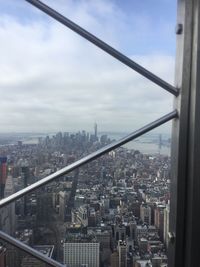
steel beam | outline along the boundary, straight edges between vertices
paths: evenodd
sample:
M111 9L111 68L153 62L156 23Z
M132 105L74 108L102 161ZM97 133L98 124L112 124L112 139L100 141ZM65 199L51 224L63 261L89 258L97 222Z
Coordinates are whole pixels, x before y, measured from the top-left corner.
M185 245L185 266L199 266L199 251L200 229L200 213L199 215L200 207L200 0L188 0L189 3L192 9L191 17L192 17L191 33L192 37L191 40L192 44L191 51L190 88L190 97L189 122L188 127L189 131L188 144L188 159L187 182L187 186L186 199L187 203L186 210L186 229L185 234L186 238Z
M200 24L199 20L200 16L200 4L199 0L178 0L177 33L177 47L176 70L176 86L181 89L179 97L175 99L174 106L179 112L179 120L174 120L173 124L172 141L172 170L171 191L169 236L172 237L169 246L169 267L184 266L182 267L199 266L199 251L200 229L199 231L200 219L199 213L200 207L200 166L199 162L200 158L200 71Z
M176 96L178 95L179 91L177 88L171 85L160 78L146 69L135 62L106 43L90 33L81 27L62 15L56 11L45 4L38 0L25 0L53 18L61 23L92 43L124 64L137 72L159 86Z
M159 126L177 117L177 115L178 115L176 110L175 110L170 113L162 117L157 120L152 122L128 135L127 136L104 147L92 153L73 163L54 173L21 190L1 200L0 201L0 208L10 203L35 190L46 184L47 184L64 175L69 173L74 170L86 164L113 150L114 149L119 147L137 138L142 135Z

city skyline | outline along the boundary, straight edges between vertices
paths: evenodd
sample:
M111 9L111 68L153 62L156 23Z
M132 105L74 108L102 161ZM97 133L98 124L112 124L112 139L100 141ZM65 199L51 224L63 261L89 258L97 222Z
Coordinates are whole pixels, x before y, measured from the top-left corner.
M170 198L169 188L170 184L170 157L161 153L151 154L153 153L144 154L137 150L120 147L81 167L77 170L70 172L26 195L1 210L0 222L3 231L25 244L47 255L54 260L75 267L82 265L102 267L138 267L140 263L149 263L151 267L162 265L167 266L167 257L166 252L168 245L169 202ZM38 144L25 144L20 141L12 145L6 144L1 146L1 152L7 157L7 171L5 187L5 198L16 192L20 192L24 188L41 180L68 165L73 165L79 158L110 144L111 140L105 134L97 138L97 126L95 125L93 133L79 132L75 134L61 133L51 136L40 138ZM3 259L2 267L27 267L31 264L43 267L43 263L19 250L15 253L11 246L3 245L4 250L0 252L0 263ZM2 157L0 162L5 162L6 158Z
M10 0L1 4L0 35L2 42L2 48L0 52L1 60L0 92L2 96L0 102L2 111L0 115L1 123L0 132L24 132L73 131L84 129L89 130L94 121L103 126L101 130L130 132L171 110L172 98L154 85L131 70L116 61L55 21L31 7L28 3ZM146 9L143 8L144 4L133 1L127 1L125 5L121 5L120 1L61 1L44 1L110 44L167 81L173 83L175 44L175 32L174 34L176 12L175 2L167 0L161 5L158 0L154 8L147 4ZM169 125L163 127L163 132L169 131ZM138 15L138 10L142 11Z

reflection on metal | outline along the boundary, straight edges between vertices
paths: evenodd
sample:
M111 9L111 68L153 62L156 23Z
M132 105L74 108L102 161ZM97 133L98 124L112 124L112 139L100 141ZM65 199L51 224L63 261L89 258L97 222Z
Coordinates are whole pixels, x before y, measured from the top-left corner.
M30 3L53 18L72 30L95 45L109 54L120 61L127 66L134 70L140 74L166 90L176 96L178 95L179 91L178 89L163 80L138 64L106 43L95 36L81 27L65 17L53 9L46 5L40 1L36 0L25 0Z
M114 149L123 145L130 141L131 141L144 134L157 127L178 116L176 109L175 111L174 111L143 127L124 137L119 140L112 143L86 156L79 160L50 175L25 188L1 200L0 201L0 208L18 199L26 194L31 192L36 189L37 189L46 184L76 169L81 166L85 165L85 164L90 162L111 151Z
M27 253L41 261L44 262L49 265L55 267L65 267L64 265L54 260L49 257L48 257L36 250L14 238L1 231L0 232L0 239L1 239L6 242L17 248L18 248L23 251Z

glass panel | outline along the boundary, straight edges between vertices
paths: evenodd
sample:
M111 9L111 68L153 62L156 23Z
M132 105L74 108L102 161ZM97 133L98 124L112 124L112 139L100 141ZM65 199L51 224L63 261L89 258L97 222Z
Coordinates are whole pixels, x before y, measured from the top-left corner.
M1 107L0 119L1 123L0 134L0 198L6 197L39 180L107 144L118 139L172 110L172 97L161 89L83 40L65 28L24 2L9 0L0 4L0 37L2 41L0 55L0 67L2 75L0 79ZM73 267L118 266L136 267L145 265L166 267L167 262L168 228L170 192L170 123L161 127L61 178L21 198L15 202L0 210L0 222L2 230L32 247L50 249L54 246L52 257L58 261ZM122 5L120 1L68 1L67 6L64 1L45 1L103 39L167 81L173 83L175 40L172 36L175 23L175 6L174 1L161 2L157 0L155 5L138 1L127 1ZM2 249L0 265L4 267L6 258L6 267L27 266L41 264L6 244Z

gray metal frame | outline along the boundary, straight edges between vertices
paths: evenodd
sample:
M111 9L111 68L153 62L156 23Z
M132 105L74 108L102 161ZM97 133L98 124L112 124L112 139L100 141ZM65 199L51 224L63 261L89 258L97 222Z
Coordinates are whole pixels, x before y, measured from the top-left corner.
M0 208L12 202L30 192L60 177L93 160L157 127L172 119L177 118L179 113L179 119L173 120L172 151L172 173L170 226L169 267L186 266L194 266L198 256L198 248L195 243L200 235L195 236L195 232L200 224L200 216L193 220L195 210L200 210L200 195L199 193L200 185L197 178L200 173L197 156L200 156L200 144L198 144L198 136L200 136L200 130L198 122L200 122L200 106L196 105L200 102L200 94L197 90L200 81L197 75L199 64L199 52L198 47L199 37L198 33L199 29L199 23L198 19L200 9L198 0L178 0L177 54L176 69L176 85L175 87L167 83L135 62L93 35L38 0L25 0L83 37L121 62L169 92L175 96L174 111L147 125L127 136L85 157L37 182L0 201ZM58 267L65 266L45 256L14 238L0 231L0 239L1 239L37 258L51 266ZM178 93L180 88L181 94ZM191 242L185 243L186 240ZM185 239L185 231L187 235Z
M177 36L177 49L176 72L176 84L181 90L180 95L175 101L174 107L178 109L180 116L179 120L173 121L172 163L172 173L171 204L170 233L174 236L174 240L170 244L169 256L170 266L186 266L184 267L200 266L199 259L200 219L199 213L200 209L200 89L200 20L200 0L178 0L178 15L177 19L178 23L182 29Z
M176 68L176 74L175 83L180 89L180 95L174 100L174 106L179 110L179 120L173 121L172 134L172 146L171 150L172 166L171 165L172 172L171 183L170 216L169 228L171 240L170 241L168 250L169 256L169 266L186 266L184 261L185 231L186 194L187 178L188 149L189 115L189 104L190 94L189 90L190 84L191 58L191 35L192 33L190 29L192 23L191 10L190 0L178 0L178 4L177 23L181 29L177 34L177 45Z

